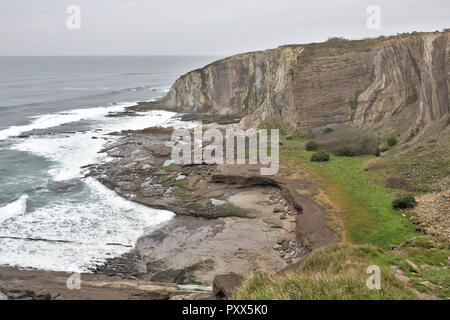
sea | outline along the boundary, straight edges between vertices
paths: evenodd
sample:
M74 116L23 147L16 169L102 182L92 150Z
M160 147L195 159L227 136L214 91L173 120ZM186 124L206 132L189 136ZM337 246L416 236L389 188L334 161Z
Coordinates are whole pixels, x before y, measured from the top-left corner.
M177 120L174 113L165 111L153 111L143 112L138 116L111 117L107 114L120 112L140 101L150 101L163 97L177 78L189 71L203 66L219 58L207 56L102 56L84 57L0 57L0 266L12 266L56 271L77 272L88 272L108 259L124 254L132 248L139 237L152 232L174 217L172 212L147 207L122 198L91 177L85 177L88 165L111 160L103 153L98 153L105 145L119 138L107 134L121 130L138 129L169 124Z

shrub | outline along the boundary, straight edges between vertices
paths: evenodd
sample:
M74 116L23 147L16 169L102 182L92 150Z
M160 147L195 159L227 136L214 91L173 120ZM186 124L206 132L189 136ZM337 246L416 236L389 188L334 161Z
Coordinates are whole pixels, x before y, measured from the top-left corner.
M381 151L380 148L376 148L374 151L373 155L376 157L379 157L381 155Z
M324 134L326 134L330 133L334 131L332 128L331 128L328 127L324 129Z
M326 42L335 42L348 41L348 40L342 37L331 37L329 38L328 38Z
M318 148L318 144L314 141L310 141L306 144L305 149L308 151L316 151Z
M371 154L372 155L376 154L376 150L378 146L378 143L376 139L368 134L360 131L356 132L337 130L333 130L335 131L326 136L326 140L320 143L320 149L321 149L334 154L339 147L348 146L352 150L355 156Z
M392 206L395 210L404 209L413 208L418 204L413 196L404 196L393 200L392 205Z
M387 140L387 144L391 147L397 144L397 140L393 135L391 138L390 136Z
M354 153L351 148L345 145L346 146L342 146L336 149L335 154L336 156L347 157L353 157L354 155Z
M313 162L324 162L329 161L329 154L327 152L320 150L318 151L312 155L311 160Z

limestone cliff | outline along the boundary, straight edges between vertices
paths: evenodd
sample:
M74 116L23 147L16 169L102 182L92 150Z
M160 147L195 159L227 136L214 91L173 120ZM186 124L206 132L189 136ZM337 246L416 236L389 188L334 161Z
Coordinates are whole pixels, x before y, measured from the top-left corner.
M446 127L449 121L450 32L442 33L435 32L353 41L337 40L314 44L281 46L275 49L236 55L213 63L201 69L195 70L179 78L166 96L158 104L183 112L201 112L242 117L242 126L247 127L256 126L268 118L278 118L305 134L326 127L350 127L379 131L383 134L397 133L401 135L416 134L425 130Z

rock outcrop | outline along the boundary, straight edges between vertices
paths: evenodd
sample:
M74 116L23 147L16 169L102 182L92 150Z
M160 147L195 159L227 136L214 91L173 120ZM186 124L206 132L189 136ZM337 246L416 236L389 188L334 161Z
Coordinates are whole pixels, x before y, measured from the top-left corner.
M214 296L218 299L225 299L230 298L234 290L240 286L245 278L233 272L228 274L222 275L218 275L214 278L213 289Z
M373 61L375 75L373 83L358 97L358 107L356 111L354 124L359 127L370 128L383 127L385 131L408 134L411 138L420 133L435 130L441 130L447 126L449 121L450 82L449 78L450 70L450 33L444 34L428 34L397 39L389 41L385 47L376 54Z
M343 126L379 132L381 135L396 134L417 136L428 129L439 130L448 125L449 111L450 33L435 32L354 41L340 40L304 45L287 45L274 49L237 55L213 63L203 68L188 73L179 78L165 98L153 104L182 112L198 112L242 118L241 123L244 128L254 127L268 119L277 118L304 134L328 127L338 128Z

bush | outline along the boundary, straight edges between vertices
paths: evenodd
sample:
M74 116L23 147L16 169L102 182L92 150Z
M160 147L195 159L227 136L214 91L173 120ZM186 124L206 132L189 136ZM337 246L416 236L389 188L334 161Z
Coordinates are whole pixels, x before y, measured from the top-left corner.
M367 133L359 131L356 132L339 130L334 130L334 132L330 133L323 142L320 142L320 149L335 154L338 148L345 146L349 147L353 152L355 156L364 155L372 155L376 154L376 150L378 146L378 141Z
M330 133L334 131L332 128L331 128L328 127L324 129L324 134L326 134Z
M319 151L318 151L312 155L311 160L313 162L324 162L329 161L329 154L326 152L321 150Z
M342 37L331 37L329 38L328 38L326 42L335 42L348 41L348 40Z
M388 138L387 143L390 147L391 147L397 144L397 140L396 138L392 136L393 137Z
M413 208L418 204L413 196L405 196L396 199L392 202L392 206L395 210Z
M350 147L346 146L342 146L338 148L337 148L335 152L336 157L337 156L344 157L353 157L354 155L354 153Z
M374 157L379 157L381 155L381 151L380 148L376 148L373 154L374 155L376 156Z
M305 149L308 151L316 151L318 148L318 144L314 141L310 141L306 144Z

